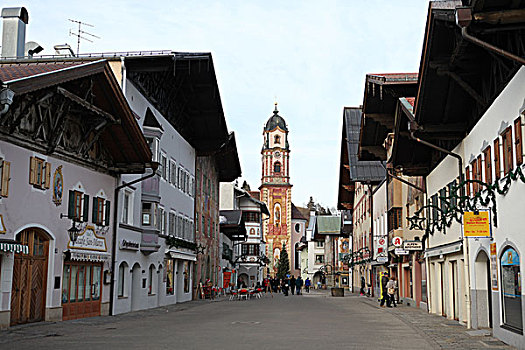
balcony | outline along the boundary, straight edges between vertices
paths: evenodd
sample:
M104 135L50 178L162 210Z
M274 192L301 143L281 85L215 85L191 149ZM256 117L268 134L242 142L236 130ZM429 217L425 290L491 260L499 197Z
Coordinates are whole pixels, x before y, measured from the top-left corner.
M140 249L143 254L148 255L159 250L160 246L158 242L159 236L159 231L156 229L143 228L143 230L141 242Z
M141 183L142 189L142 200L145 201L156 202L160 202L160 176L157 175L150 178L146 179Z

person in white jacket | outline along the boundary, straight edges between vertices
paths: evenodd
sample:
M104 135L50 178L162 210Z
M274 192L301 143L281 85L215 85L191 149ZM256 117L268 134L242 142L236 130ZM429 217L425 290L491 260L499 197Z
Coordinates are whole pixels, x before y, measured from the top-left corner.
M386 286L388 295L387 306L388 307L392 307L392 304L395 308L396 306L395 295L397 288L397 282L395 278L395 276L392 276L388 282Z

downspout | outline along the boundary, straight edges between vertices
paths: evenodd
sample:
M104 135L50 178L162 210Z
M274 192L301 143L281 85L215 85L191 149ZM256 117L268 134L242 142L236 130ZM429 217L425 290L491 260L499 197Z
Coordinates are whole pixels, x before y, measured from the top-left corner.
M374 238L373 221L373 195L372 186L369 182L368 186L370 199L370 203L369 207L371 224L370 227L370 244L369 257L370 261L372 261L371 256L373 256L373 242ZM372 266L370 263L370 277L371 291L371 295L374 295L374 287L372 270Z
M516 61L518 63L525 66L525 59L495 46L491 44L481 40L471 35L467 31L467 26L461 28L462 37L471 42L479 46L492 52L502 56L510 60Z
M111 259L112 277L110 287L110 303L109 307L110 315L114 315L114 303L115 295L114 297L115 282L116 260L117 238L118 216L119 211L118 208L119 191L122 189L143 181L154 176L159 165L160 164L156 162L152 162L149 168L152 169L152 173L132 181L128 183L124 183L116 187L114 191L114 204L113 223L112 246Z
M470 274L469 253L468 240L463 234L463 253L465 276L465 283L466 289L465 294L466 306L467 324L467 328L471 329L471 311L470 288ZM460 155L447 150L443 148L428 142L419 138L414 135L415 130L410 130L410 138L420 143L429 147L458 159L458 163L459 169L458 168L459 178L459 183L461 183L463 179L462 168L463 170L463 164L462 159ZM460 191L462 197L464 194L464 186L461 186Z

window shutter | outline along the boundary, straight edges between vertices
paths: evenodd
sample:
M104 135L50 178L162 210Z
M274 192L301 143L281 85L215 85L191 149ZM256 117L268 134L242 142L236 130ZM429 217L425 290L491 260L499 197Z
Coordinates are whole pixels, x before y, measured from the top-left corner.
M518 166L522 164L523 162L523 157L522 138L522 134L521 117L520 117L515 120L514 124L515 132L515 148L517 164Z
M75 194L73 190L70 190L69 193L68 212L68 217L69 219L73 219L75 216Z
M106 200L105 203L105 211L104 222L104 226L109 226L110 216L110 201Z
M497 140L494 140L494 160L495 174L495 178L497 181L500 177L500 149L499 144L500 146L499 138L495 139Z
M10 162L6 161L2 161L1 185L1 190L0 195L3 197L8 197L9 190L10 170Z
M45 175L44 186L47 190L48 189L50 188L51 174L51 163L46 162L45 165Z
M470 174L469 166L465 168L466 179L467 181L471 179ZM466 182L465 186L466 188L466 192L467 196L470 196L470 182Z
M503 143L504 147L503 154L505 158L504 159L504 173L505 175L510 171L513 169L513 158L512 153L513 155L512 142L512 130L510 126L505 132L503 136L504 137L504 141Z
M85 194L83 196L84 201L83 214L82 220L83 222L87 222L88 221L89 203L89 195Z
M492 170L491 148L489 145L484 152L485 160L485 182L489 184L493 183L492 182Z
M98 197L94 197L93 199L92 208L92 222L96 224L99 224L101 220L98 217ZM86 219L85 221L87 221Z
M34 157L30 157L30 167L29 180L29 184L30 184L34 185L36 182L36 158Z

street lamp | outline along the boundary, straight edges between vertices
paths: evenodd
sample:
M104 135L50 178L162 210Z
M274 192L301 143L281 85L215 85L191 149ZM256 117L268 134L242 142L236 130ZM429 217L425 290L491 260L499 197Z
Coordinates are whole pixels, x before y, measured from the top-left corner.
M76 227L76 224L74 220L72 220L72 225L67 231L71 242L75 243L77 240L80 230L80 229Z

